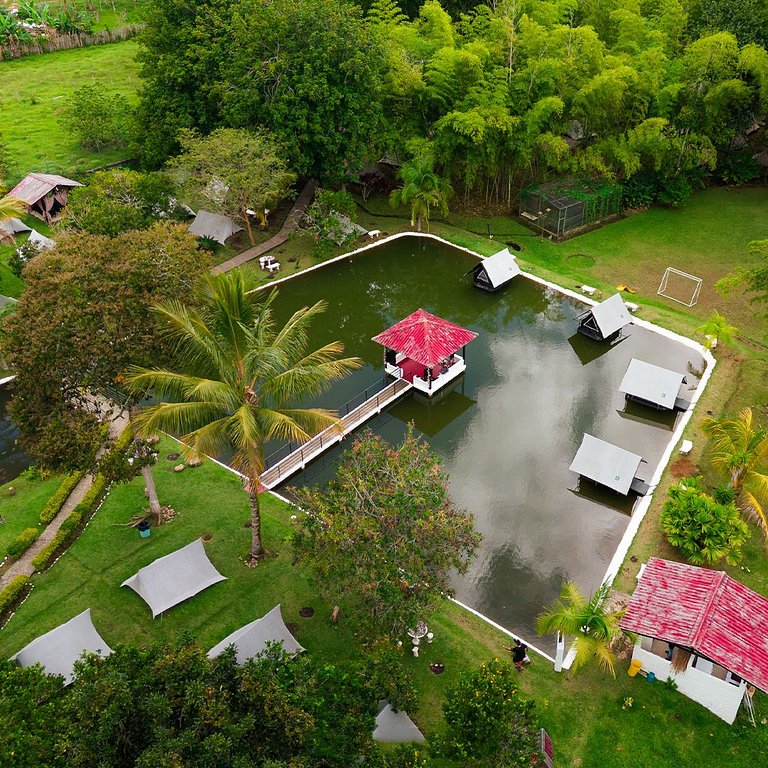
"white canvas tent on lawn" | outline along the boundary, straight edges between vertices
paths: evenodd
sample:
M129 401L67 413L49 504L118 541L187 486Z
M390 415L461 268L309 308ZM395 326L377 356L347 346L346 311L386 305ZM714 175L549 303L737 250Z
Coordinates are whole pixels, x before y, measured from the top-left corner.
M194 220L190 225L188 229L189 233L198 237L203 237L211 239L224 245L227 239L243 229L230 218L226 216L203 210L199 210Z
M236 630L221 641L208 651L208 658L215 658L231 645L235 645L237 663L242 664L248 659L257 656L267 650L267 642L281 643L283 648L287 653L294 654L305 650L293 636L283 621L280 604L279 604L262 617Z
M121 586L127 586L134 590L149 606L152 611L153 618L214 584L226 579L216 569L206 555L202 540L197 540L168 555L157 559L123 582Z
M86 652L109 656L112 651L96 630L91 619L89 608L69 621L42 635L31 642L12 657L20 666L25 667L40 663L48 674L63 676L67 685L74 679L74 663Z
M33 229L30 234L27 242L32 244L40 251L54 247L56 243L52 239L45 236Z
M5 242L13 244L17 234L31 231L31 228L24 223L21 219L15 218L10 218L0 222L0 243Z
M410 743L414 742L423 743L426 739L405 711L394 711L388 701L384 700L380 704L380 710L375 722L376 726L373 732L373 739L383 743Z

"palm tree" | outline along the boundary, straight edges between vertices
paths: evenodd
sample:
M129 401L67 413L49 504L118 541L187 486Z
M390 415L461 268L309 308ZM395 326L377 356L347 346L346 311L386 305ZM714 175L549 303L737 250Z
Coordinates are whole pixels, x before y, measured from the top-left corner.
M454 192L447 181L440 179L434 171L432 159L428 157L421 157L413 160L403 166L397 175L403 183L401 187L393 191L390 196L390 204L394 207L401 205L410 205L411 211L411 226L415 226L420 233L423 221L429 231L429 220L431 208L445 215L448 211L447 201Z
M565 636L575 636L574 646L576 653L572 668L575 672L594 658L602 669L610 672L615 678L614 663L614 655L610 647L611 643L620 635L619 620L625 611L606 611L605 605L610 589L609 585L604 584L587 600L573 581L566 581L563 585L559 599L551 605L538 617L537 626L539 634L551 634L560 633Z
M711 440L710 462L714 467L727 473L729 485L734 489L739 508L757 524L763 535L768 549L768 513L764 507L764 501L768 496L768 475L765 470L768 465L768 430L754 423L752 408L747 407L742 409L735 419L720 419L708 418L703 421L702 428Z
M717 345L718 341L722 341L725 345L730 345L740 330L734 326L729 324L724 316L720 314L717 310L713 310L711 314L703 324L695 328L694 332L705 334L705 345L707 349L711 349Z
M296 311L282 328L276 328L271 309L275 293L259 304L254 294L248 294L243 277L237 272L208 278L202 291L200 310L170 300L153 308L177 352L178 368L130 368L125 380L134 393L152 392L161 402L142 411L135 419L143 436L162 430L181 435L188 454L230 455L229 463L246 477L250 499L252 539L250 557L252 561L264 556L258 493L264 465L263 445L269 440L307 441L312 435L337 422L337 415L325 409L289 407L307 397L316 395L360 365L359 358L338 358L344 347L337 341L307 353L308 329L314 318L326 308L323 301Z
M26 211L26 204L22 201L12 197L7 196L0 199L0 223L9 219L23 215Z

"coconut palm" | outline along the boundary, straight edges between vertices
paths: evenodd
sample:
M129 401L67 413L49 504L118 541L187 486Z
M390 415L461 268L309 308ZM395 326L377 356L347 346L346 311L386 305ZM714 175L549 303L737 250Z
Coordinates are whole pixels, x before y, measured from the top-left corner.
M768 430L755 423L751 407L745 407L732 419L705 419L702 424L703 431L710 437L711 445L709 460L713 467L726 473L729 485L734 489L739 508L757 524L763 535L768 549L768 512L764 505L768 495Z
M603 584L588 600L580 591L574 582L568 580L563 584L559 599L549 606L538 616L537 625L539 634L560 634L574 637L575 658L572 667L574 672L594 659L603 670L608 671L615 677L614 664L614 655L610 647L611 643L620 636L619 620L625 611L607 611L605 605L610 589L609 585Z
M208 278L201 293L201 310L171 300L153 308L177 354L178 365L174 368L131 368L125 379L134 393L152 392L160 402L143 410L135 419L141 434L148 435L163 430L182 436L188 454L228 455L230 464L245 475L250 499L252 540L250 556L253 561L263 556L259 500L260 476L264 469L264 443L273 440L307 441L312 435L337 422L337 415L325 409L294 407L304 398L318 394L361 364L357 358L338 359L344 345L336 341L307 353L309 325L325 308L324 301L297 311L281 329L276 326L272 312L274 293L262 303L247 291L243 277L238 272Z
M730 345L740 330L729 323L724 316L720 314L717 310L713 310L710 315L704 323L694 329L694 332L705 334L705 346L709 349L713 348L720 341L726 345Z
M22 201L12 197L7 196L0 199L0 222L23 215L26 211L26 204Z
M434 209L445 215L448 210L447 202L453 192L449 183L441 178L434 172L432 159L428 157L422 157L413 160L403 166L398 175L403 184L400 188L393 190L390 196L390 204L394 207L401 205L411 206L411 225L417 227L417 231L421 231L423 221L429 231L429 223L430 211Z

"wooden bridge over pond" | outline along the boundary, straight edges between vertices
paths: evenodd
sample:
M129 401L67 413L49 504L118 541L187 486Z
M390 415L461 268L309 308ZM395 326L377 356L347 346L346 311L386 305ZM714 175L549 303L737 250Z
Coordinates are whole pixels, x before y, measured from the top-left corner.
M271 489L283 482L292 475L301 470L309 463L368 420L399 399L412 389L413 384L403 379L396 379L369 397L365 397L360 405L347 409L346 413L340 417L339 423L328 428L316 435L307 442L296 448L267 468L261 475L261 484L267 490Z

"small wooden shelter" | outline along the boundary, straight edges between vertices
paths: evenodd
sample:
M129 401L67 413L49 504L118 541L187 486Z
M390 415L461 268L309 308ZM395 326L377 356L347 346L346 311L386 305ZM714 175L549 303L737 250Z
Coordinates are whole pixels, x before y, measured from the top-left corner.
M751 705L748 684L768 693L768 600L722 572L652 557L640 572L636 589L620 622L621 628L638 635L632 659L640 662L643 672L653 673L658 680L672 679L680 692L701 704L728 723L733 723L743 701Z
M496 292L514 278L523 272L517 263L514 255L506 248L492 256L484 259L470 269L473 276L473 286L489 292Z
M633 358L630 363L619 388L620 392L624 393L626 399L660 410L686 410L690 405L689 401L679 396L681 387L687 382L684 374L667 369Z
M631 490L643 496L650 489L643 481L636 477L637 471L642 461L642 457L613 444L585 433L580 446L569 468L572 471L587 479L611 489L626 496Z
M434 315L420 308L390 328L371 339L385 347L385 372L391 376L409 381L416 390L431 396L447 384L456 379L466 370L465 358L456 352L477 337L476 333Z
M617 333L625 326L631 322L631 316L621 296L617 293L583 313L580 317L577 330L584 335L599 341L605 340Z
M30 173L9 192L8 196L18 199L26 203L29 213L49 223L58 219L67 203L68 192L71 188L84 186L78 182L56 174Z

